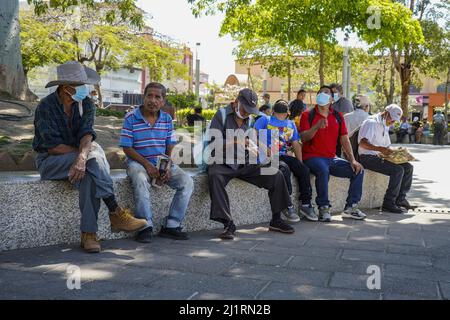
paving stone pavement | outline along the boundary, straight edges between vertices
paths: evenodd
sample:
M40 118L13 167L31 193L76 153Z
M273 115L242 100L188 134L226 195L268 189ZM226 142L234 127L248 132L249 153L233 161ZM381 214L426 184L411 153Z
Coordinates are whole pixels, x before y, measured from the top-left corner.
M291 235L269 232L266 224L239 227L237 238L233 242L216 239L221 230L204 231L192 233L189 241L174 241L156 237L151 244L140 244L130 239L103 241L102 245L103 251L99 254L85 254L76 244L0 252L0 299L377 299L450 299L450 214L442 213L413 212L403 215L389 214L371 210L366 221L343 220L339 215L334 215L332 223L325 224L302 221L295 225L296 232ZM70 270L71 265L79 266L81 273L81 289L68 290L67 283L72 284ZM380 270L380 288L368 289L367 284L376 284L369 267Z

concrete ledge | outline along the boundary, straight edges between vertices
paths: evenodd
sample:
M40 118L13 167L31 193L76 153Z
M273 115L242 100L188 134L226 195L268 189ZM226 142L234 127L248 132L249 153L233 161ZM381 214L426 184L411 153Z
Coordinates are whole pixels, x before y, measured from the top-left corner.
M68 182L60 181L40 181L37 173L27 174L8 174L2 173L0 177L0 251L7 250L78 242L80 235L79 227L80 219L80 214L78 206L78 192ZM234 179L227 186L233 217L237 225L241 225L268 222L271 216L270 206L266 190L260 189L240 180ZM221 225L209 220L210 200L206 175L187 169L193 177L195 187L184 224L186 231L208 230L222 227ZM388 177L366 170L363 191L363 197L360 204L360 208L372 208L380 206L388 183ZM165 186L160 189L155 189L151 196L155 228L159 229L168 211L174 192L169 187ZM341 178L331 177L329 187L333 213L343 210L350 180ZM119 203L124 206L134 208L134 204L130 181L123 170L112 174ZM129 234L123 233L114 234L110 232L108 215L106 207L102 204L98 221L100 239L115 239L129 237ZM293 181L294 192L293 199L296 206L298 197L298 186L295 178ZM312 186L315 191L314 178L312 178Z

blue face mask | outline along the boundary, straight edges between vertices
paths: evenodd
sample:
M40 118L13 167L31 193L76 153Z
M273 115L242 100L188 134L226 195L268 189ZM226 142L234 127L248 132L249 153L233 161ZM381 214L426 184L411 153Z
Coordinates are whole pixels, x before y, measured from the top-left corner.
M334 93L333 96L335 102L337 102L340 98L339 93Z
M329 104L331 96L327 94L322 92L323 93L319 93L316 98L317 104L320 106L324 106Z
M80 103L87 97L89 93L88 88L86 85L79 85L81 86L74 87L76 91L74 95L71 96L74 101L76 101Z

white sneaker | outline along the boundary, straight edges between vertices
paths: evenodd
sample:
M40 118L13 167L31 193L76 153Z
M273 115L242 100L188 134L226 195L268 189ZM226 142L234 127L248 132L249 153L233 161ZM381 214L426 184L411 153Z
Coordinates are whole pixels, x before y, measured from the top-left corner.
M342 213L342 218L349 218L358 220L362 220L366 218L366 214L365 214L360 210L358 208L356 204L353 204L352 206L345 209Z
M298 222L300 221L300 217L298 215L295 211L294 206L292 206L282 211L282 212L285 217L285 220L292 223Z

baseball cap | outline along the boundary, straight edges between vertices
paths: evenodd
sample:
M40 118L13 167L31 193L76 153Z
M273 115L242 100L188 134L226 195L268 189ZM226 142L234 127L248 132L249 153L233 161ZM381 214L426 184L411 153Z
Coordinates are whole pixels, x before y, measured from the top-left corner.
M259 114L259 111L257 107L258 98L255 92L250 89L246 88L241 90L240 90L237 98L239 102L240 102L246 111L247 112L251 114L255 114L255 115Z
M403 113L402 109L398 105L394 104L389 104L385 109L389 114L392 120L395 121L400 121L401 118Z

